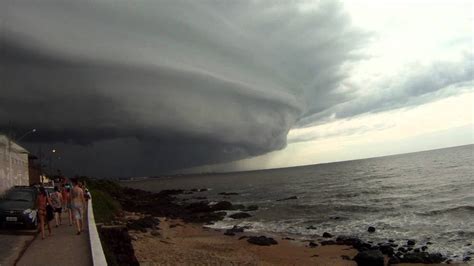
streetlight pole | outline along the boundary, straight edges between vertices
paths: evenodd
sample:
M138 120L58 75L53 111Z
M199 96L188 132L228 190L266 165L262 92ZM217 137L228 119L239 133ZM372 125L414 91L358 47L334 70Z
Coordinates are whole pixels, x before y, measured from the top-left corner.
M53 154L50 154L49 161L49 165L50 171L49 171L52 178L54 176L52 168L53 160L53 158L57 150L56 149L52 149L51 152Z
M33 129L27 132L19 138L15 140L17 141L15 142L18 142L22 139L28 135L32 133L34 133L38 130L35 129Z

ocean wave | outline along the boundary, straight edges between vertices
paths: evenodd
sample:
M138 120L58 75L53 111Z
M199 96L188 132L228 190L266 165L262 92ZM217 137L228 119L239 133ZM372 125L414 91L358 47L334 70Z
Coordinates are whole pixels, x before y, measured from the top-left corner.
M420 213L420 214L425 215L438 215L442 214L461 213L474 212L474 206L470 205L461 205L463 206L459 206L447 208L442 209L434 210L429 211Z

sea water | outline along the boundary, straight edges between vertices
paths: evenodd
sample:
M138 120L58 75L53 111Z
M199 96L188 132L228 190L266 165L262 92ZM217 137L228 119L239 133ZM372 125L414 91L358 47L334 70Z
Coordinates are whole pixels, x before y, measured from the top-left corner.
M157 192L164 189L179 189L208 188L209 191L186 195L191 200L197 196L206 196L210 201L228 200L235 204L258 205L260 209L250 213L253 217L241 220L225 219L212 226L216 228L226 228L236 225L249 225L252 231L297 235L303 238L313 238L328 232L334 235L350 235L376 243L393 239L397 243L404 244L409 239L414 239L420 245L432 242L428 251L439 252L456 260L472 254L474 242L474 144L458 147L376 158L280 169L235 173L159 178L127 183L130 186ZM222 192L235 192L239 195L228 196L218 195ZM366 232L368 225L377 228L375 233ZM298 199L278 201L295 195Z

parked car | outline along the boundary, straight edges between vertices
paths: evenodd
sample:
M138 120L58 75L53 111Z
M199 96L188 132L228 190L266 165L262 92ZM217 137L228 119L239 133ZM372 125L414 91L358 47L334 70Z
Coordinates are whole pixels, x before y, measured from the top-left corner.
M32 187L13 187L12 189L8 190L5 194L0 200L0 224L3 228L6 225L21 225L31 229L37 228L38 221L37 216L37 211L35 208L36 200L38 193L36 188Z

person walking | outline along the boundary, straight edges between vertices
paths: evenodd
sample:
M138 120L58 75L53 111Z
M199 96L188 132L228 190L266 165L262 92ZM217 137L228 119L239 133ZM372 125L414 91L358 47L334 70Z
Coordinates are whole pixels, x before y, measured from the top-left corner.
M71 190L70 188L65 186L63 189L62 195L63 197L63 210L66 214L67 213L69 221L69 226L72 226L72 215L71 196Z
M62 201L63 203L62 195L59 191L59 189L56 185L54 188L54 192L52 193L50 197L51 199L51 204L54 210L55 227L57 227L62 224L62 219L61 215L62 211Z
M45 231L44 233L45 227L45 223L47 227L49 232L49 236L51 236L51 230L49 222L47 215L47 205L51 203L49 198L44 187L40 187L39 190L39 194L37 198L36 207L38 211L38 216L40 223L40 229L42 237L42 239L45 239Z
M77 233L75 234L80 235L83 230L83 214L85 203L84 192L80 186L78 180L74 180L74 186L71 192L71 205L75 220L76 227Z

